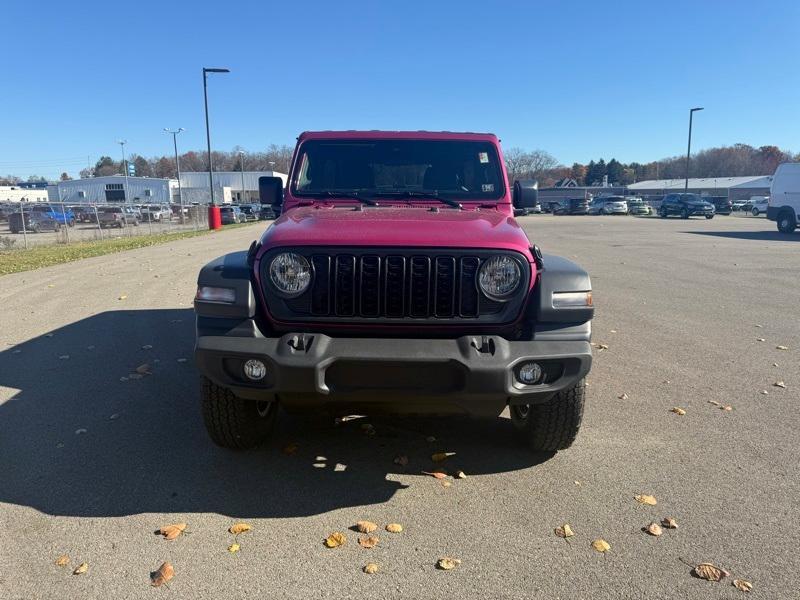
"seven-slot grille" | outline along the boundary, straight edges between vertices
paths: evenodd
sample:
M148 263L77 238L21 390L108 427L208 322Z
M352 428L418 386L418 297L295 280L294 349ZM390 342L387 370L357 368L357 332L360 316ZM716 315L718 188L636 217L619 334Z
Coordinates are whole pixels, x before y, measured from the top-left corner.
M496 312L493 302L482 301L475 283L480 260L478 256L373 254L341 254L314 254L309 257L314 273L309 302L298 299L290 303L295 311L303 312L304 307L312 316L347 318L477 318L480 312Z

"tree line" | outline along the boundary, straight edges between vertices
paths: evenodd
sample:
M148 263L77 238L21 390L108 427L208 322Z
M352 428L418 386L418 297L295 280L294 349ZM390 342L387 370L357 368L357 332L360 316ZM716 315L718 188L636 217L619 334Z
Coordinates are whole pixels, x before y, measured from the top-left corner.
M516 146L504 151L505 160L510 179L537 179L541 187L549 187L563 179L573 179L580 185L600 185L606 176L609 184L622 186L644 180L684 178L685 174L686 156L675 156L646 163L622 163L613 158L606 162L604 158L592 160L587 164L575 163L571 166L562 165L555 157L543 150L525 150ZM745 144L705 149L691 156L689 177L721 177L771 175L780 162L800 161L800 155L774 146L753 147ZM290 146L273 144L262 151L248 153L237 147L228 152L212 151L214 171L237 171L242 169L242 160L245 171L277 171L287 174L293 150ZM127 160L135 166L136 176L163 178L175 178L177 173L174 155L166 155L147 158L133 153ZM79 173L82 178L106 176L123 173L123 162L103 155L93 167L84 169ZM189 151L180 155L180 166L182 171L190 172L205 171L207 167L207 151ZM12 175L0 178L0 185L13 185L23 180ZM45 181L42 177L31 175L26 181ZM63 181L71 178L66 172L60 176Z

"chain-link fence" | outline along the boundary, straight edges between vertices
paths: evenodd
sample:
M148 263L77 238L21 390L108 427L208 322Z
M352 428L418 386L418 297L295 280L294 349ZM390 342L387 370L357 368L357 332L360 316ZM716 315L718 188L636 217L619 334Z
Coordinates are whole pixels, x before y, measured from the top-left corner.
M204 204L179 205L93 204L75 204L55 202L43 203L22 203L0 206L0 250L24 249L44 245L69 244L88 241L206 229L208 225L208 206Z

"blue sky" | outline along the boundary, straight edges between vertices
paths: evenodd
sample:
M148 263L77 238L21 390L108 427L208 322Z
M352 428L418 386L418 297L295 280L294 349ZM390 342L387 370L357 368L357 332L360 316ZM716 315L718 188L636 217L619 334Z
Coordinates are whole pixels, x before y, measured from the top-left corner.
M564 164L601 157L641 162L684 153L688 107L703 106L707 109L696 116L693 149L737 143L772 144L800 152L800 4L795 0L776 1L562 2L423 1L327 2L113 2L34 0L5 0L3 12L3 50L0 57L0 174L57 176L64 169L73 175L103 154L119 156L118 138L128 139L128 151L149 156L171 152L171 139L161 131L165 127L185 127L179 139L181 150L205 148L201 67L222 65L232 70L209 81L213 148L227 151L238 145L254 152L272 143L293 145L298 132L310 129L417 129L490 131L500 135L505 147L544 148Z

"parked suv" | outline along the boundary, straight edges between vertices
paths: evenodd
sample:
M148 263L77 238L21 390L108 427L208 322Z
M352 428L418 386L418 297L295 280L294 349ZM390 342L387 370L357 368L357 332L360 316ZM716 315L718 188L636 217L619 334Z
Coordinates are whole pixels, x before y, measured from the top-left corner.
M663 219L670 215L678 215L685 219L695 215L703 216L707 219L712 219L714 216L714 205L704 201L699 195L691 193L684 193L682 194L669 194L665 195L659 208L659 214Z
M172 213L168 205L150 204L152 205L145 205L141 207L142 222L156 222L167 221L171 219Z
M617 214L628 215L628 204L624 197L620 196L602 196L594 198L588 208L588 214L597 214L602 215Z
M639 197L627 197L626 200L628 207L628 214L633 215L651 215L651 209L649 205L645 203L643 199Z
M114 227L123 228L128 225L139 226L139 221L132 209L125 207L111 206L98 209L99 224L101 228Z
M260 178L261 202L283 208L281 216L245 251L229 253L201 269L195 303L197 333L195 356L202 378L203 419L214 443L236 449L258 446L270 435L279 404L288 411L336 415L389 413L477 414L497 417L509 404L513 426L540 452L568 448L579 431L592 356L590 338L593 309L589 275L569 260L539 252L513 217L512 196L497 138L491 134L418 132L304 132L298 139L286 189L280 177Z
M767 214L769 203L769 196L753 196L744 207L755 217Z
M47 210L33 210L34 207L23 206L20 210L9 214L9 230L13 233L38 233L44 231L57 231L61 229L62 225L53 215L51 211Z
M733 209L733 202L726 196L700 196L703 200L712 204L713 204L715 210L715 214L724 215L730 215Z
M225 205L220 208L221 222L223 225L240 223L245 221L245 217L239 206Z

